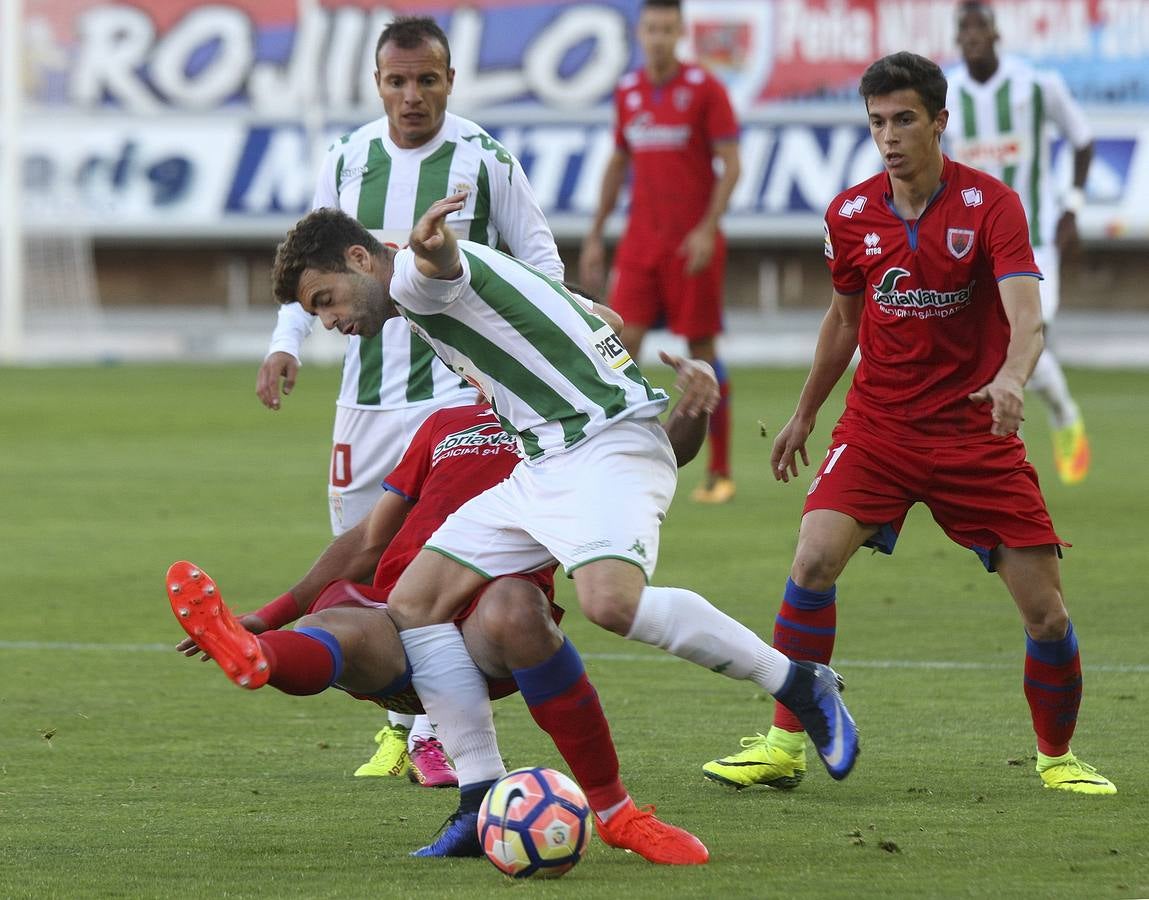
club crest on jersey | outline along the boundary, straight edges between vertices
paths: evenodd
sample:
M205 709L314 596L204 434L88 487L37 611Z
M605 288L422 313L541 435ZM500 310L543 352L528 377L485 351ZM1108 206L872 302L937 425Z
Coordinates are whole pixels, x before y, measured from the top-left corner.
M680 87L674 89L672 93L672 98L674 106L680 111L684 111L689 108L692 96L692 90L688 87Z
M974 245L974 231L969 229L948 228L946 238L947 248L955 259L961 259L968 255Z
M866 198L862 195L849 200L844 201L839 211L840 215L847 218L852 218L854 215L862 212L866 204Z

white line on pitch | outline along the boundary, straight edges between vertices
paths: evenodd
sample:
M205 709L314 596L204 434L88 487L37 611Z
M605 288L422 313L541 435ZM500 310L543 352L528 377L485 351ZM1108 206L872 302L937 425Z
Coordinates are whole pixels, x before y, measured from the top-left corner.
M1021 657L1015 663L992 663L932 660L865 660L845 658L834 660L833 664L839 668L944 670L1021 670ZM174 644L149 643L129 644L69 642L12 641L0 640L0 650L130 652L174 652ZM640 663L680 662L678 658L667 654L585 653L581 657L589 661ZM1083 666L1086 671L1124 673L1149 673L1149 664L1091 664Z

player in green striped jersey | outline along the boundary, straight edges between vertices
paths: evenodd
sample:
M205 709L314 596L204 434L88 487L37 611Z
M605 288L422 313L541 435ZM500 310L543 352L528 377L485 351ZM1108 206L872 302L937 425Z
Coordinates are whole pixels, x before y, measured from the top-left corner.
M1086 476L1091 459L1080 410L1071 395L1064 374L1052 350L1048 333L1059 303L1061 252L1075 248L1078 242L1076 217L1084 202L1084 188L1093 152L1092 133L1082 112L1058 73L1036 69L1014 56L999 56L996 47L999 37L992 8L979 0L959 3L957 14L957 40L964 62L947 75L951 127L946 132L948 151L956 160L983 170L1002 180L1019 194L1028 220L1036 262L1044 277L1040 286L1043 318L1047 331L1046 346L1027 385L1043 398L1049 410L1059 479L1068 484L1078 483ZM1072 187L1060 192L1050 165L1055 130L1073 147Z
M301 220L278 248L273 276L275 296L283 303L295 298L328 328L369 337L400 314L452 370L478 387L526 457L509 478L464 504L435 532L390 593L390 607L411 664L415 688L458 769L462 812L479 801L503 767L493 740L486 687L452 621L473 592L498 575L533 571L558 560L572 579L581 609L596 624L733 678L752 681L775 696L804 722L832 778L845 778L857 758L857 729L840 699L837 677L828 667L790 660L693 591L649 585L658 557L659 528L673 497L677 474L675 459L657 416L667 405L666 393L652 389L614 332L589 304L543 272L483 245L457 240L446 221L464 207L465 195L457 194L433 204L412 230L407 250L382 245L347 214L320 209ZM715 391L683 414L711 413L718 398Z
M518 161L476 124L446 111L454 77L447 37L431 18L397 17L377 40L375 78L386 115L340 138L326 153L311 206L338 208L355 217L381 239L403 245L413 225L431 203L449 193L468 191L467 206L451 219L460 237L493 246L502 241L514 255L561 280L564 271L551 233ZM397 320L371 338L349 337L334 425L328 491L332 532L337 536L356 525L372 509L382 493L381 481L395 466L418 426L436 409L475 402L475 391L437 361L429 347ZM408 775L433 787L450 776L424 719L392 714L388 725L375 736L380 748L356 775ZM256 392L269 409L280 408L280 380L285 394L294 386L303 342L316 320L296 303L282 305L268 356L260 370ZM408 749L415 764L408 767Z

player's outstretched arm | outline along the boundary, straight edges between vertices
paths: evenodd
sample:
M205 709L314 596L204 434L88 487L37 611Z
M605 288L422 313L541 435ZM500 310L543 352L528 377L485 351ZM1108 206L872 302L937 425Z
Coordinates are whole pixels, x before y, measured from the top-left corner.
M452 280L459 277L462 273L457 240L445 220L448 215L463 209L467 195L464 191L434 202L416 223L411 232L409 245L416 257L416 265L420 273L430 278Z
M862 299L862 294L844 295L834 291L831 306L823 320L818 337L813 363L800 395L795 412L774 441L771 454L771 470L776 480L787 482L798 474L797 457L801 458L803 465L809 466L806 442L815 425L817 413L848 366L857 348Z
M663 425L672 446L679 467L684 466L696 457L706 437L710 415L717 406L720 398L719 387L712 367L703 360L684 358L660 351L660 359L676 371L675 388L682 393Z
M968 397L970 401L978 404L989 403L992 408L991 434L1002 436L1015 433L1020 427L1023 417L1024 388L1043 348L1043 335L1038 278L1020 275L1004 279L998 284L1004 310L1010 325L1010 340L1004 362L991 382Z

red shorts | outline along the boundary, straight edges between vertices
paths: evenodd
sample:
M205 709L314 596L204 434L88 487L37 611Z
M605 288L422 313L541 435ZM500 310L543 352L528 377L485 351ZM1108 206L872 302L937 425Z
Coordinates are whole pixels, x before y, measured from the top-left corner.
M865 544L890 555L910 507L920 501L929 508L935 520L953 541L977 553L988 571L994 571L989 555L999 546L1018 548L1051 545L1068 546L1055 532L1038 483L1037 473L1026 459L1024 443L1018 438L989 439L958 446L914 448L890 440L837 428L833 435L833 442L808 491L803 513L824 508L847 514L863 524L880 526L879 531Z
M341 607L355 607L386 610L390 587L382 588L353 583L346 580L337 580L327 585L307 610L307 615L327 609ZM387 709L401 714L416 715L425 712L410 679L410 668L394 685L372 695L347 691L352 697L373 702ZM553 568L533 573L501 576L526 580L537 585L550 602L551 614L556 624L560 623L564 613L564 609L553 602ZM517 691L517 685L513 678L487 678L490 699L499 699ZM499 579L493 579L482 586L473 596L469 605L453 619L458 627L472 614L484 593Z
M611 273L608 304L628 323L652 328L664 325L672 332L689 340L711 338L721 333L726 252L725 238L720 234L716 237L714 255L708 267L692 277L684 273L685 258L677 253L678 246L664 245L652 254L645 241L653 243L662 239L628 235L619 246Z

